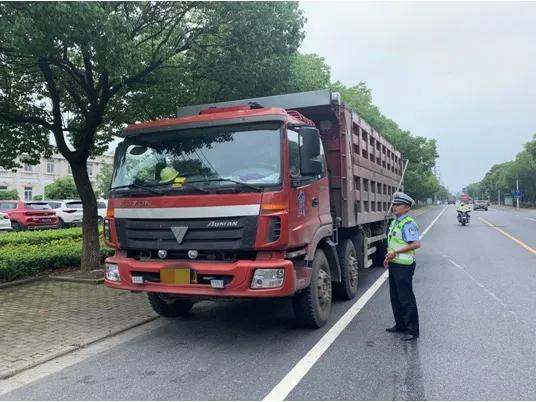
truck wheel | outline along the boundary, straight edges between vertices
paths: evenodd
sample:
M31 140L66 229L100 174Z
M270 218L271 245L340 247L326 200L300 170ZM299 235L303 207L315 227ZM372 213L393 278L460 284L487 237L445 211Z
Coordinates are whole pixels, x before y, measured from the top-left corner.
M339 255L341 270L341 282L333 284L334 295L339 299L346 300L351 300L357 295L358 283L358 263L356 250L354 244L350 239L346 239L342 243L339 249Z
M375 266L383 266L383 261L384 263L385 256L387 253L387 239L385 239L375 243L376 250L372 256L373 262Z
M171 301L166 300L156 293L148 293L149 302L154 311L161 316L166 317L172 318L186 315L190 311L194 304L192 301L179 299Z
M312 328L320 328L327 322L331 308L332 294L330 268L327 258L322 250L317 250L313 261L311 282L309 286L300 293L293 297L293 306L295 315L297 320L301 325Z

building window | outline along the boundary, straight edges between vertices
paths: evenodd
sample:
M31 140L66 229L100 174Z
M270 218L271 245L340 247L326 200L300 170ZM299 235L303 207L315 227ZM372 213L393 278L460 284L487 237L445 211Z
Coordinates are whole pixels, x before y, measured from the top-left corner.
M7 190L7 186L1 185L0 186L0 191L6 191Z
M67 166L68 174L72 174L72 170L70 165L68 164Z
M23 168L24 172L32 172L33 170L33 166L29 164L25 163Z
M48 159L47 162L47 173L50 174L54 174L55 170L55 161L50 159Z
M24 199L27 201L31 201L32 199L32 187L28 186L25 186L24 189Z
M93 176L93 165L92 163L88 163L87 166L88 175L91 176Z

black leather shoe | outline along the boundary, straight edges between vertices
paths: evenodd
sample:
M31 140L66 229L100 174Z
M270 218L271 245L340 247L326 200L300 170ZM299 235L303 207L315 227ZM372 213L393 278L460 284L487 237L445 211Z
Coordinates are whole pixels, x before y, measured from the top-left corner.
M395 325L396 326L394 326L390 328L386 328L385 332L398 333L402 333L406 331L407 330L402 329Z
M403 341L410 341L415 340L419 337L418 335L410 334L406 334L400 339Z

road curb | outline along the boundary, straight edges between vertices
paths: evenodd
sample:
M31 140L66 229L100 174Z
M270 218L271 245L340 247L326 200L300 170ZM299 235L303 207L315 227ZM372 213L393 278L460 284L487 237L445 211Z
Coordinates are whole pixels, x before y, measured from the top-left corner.
M104 282L104 278L94 279L88 279L78 278L59 276L48 276L48 280L62 282L81 283L88 284L92 284L96 285L105 283Z
M3 289L26 284L38 281L50 281L65 282L78 283L98 285L104 283L104 278L92 279L77 278L62 276L46 275L41 276L23 279L2 283L0 283L0 289Z
M49 356L45 356L32 362L27 365L23 366L4 372L0 372L0 380L4 380L29 369L33 368L42 364L66 355L75 351L82 349L105 339L110 338L134 328L155 320L159 318L159 315L154 317L148 318L136 323L102 336L99 336L89 340L83 344L75 344L61 351Z
M49 278L46 276L38 276L40 277L36 277L30 278L17 280L3 283L0 284L0 289L10 288L9 287L21 285L29 283L43 280L47 280Z

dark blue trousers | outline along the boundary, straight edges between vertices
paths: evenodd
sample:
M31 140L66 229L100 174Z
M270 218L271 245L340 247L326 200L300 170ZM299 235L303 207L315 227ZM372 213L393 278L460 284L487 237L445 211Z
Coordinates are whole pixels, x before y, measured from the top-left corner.
M396 326L401 329L413 335L419 336L419 322L416 301L412 286L412 282L415 269L415 262L411 265L406 265L391 263L389 265L389 278L390 298Z

